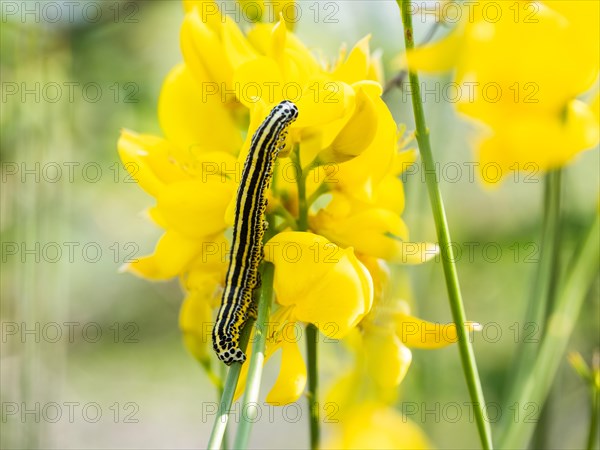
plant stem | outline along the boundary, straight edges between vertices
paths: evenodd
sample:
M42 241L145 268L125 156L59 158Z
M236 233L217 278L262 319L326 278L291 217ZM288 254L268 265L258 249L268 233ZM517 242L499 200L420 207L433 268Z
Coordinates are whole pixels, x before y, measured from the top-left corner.
M285 228L289 227L295 230L297 226L296 224L296 220L290 212L282 205L279 205L275 208L273 216L274 215L280 216L284 220L283 225Z
M226 429L228 421L228 416L233 400L234 395L240 374L242 365L239 363L233 363L229 368L223 389L222 395L207 447L208 450L219 450L223 444ZM246 322L240 337L240 348L245 351L251 332L254 321L250 319Z
M560 207L561 177L561 169L546 174L545 181L543 229L540 244L541 254L539 263L536 268L536 272L523 327L533 324L539 327L537 336L543 335L547 317L551 310L556 282L556 274L558 262ZM539 347L535 342L526 342L520 341L517 351L516 362L510 387L508 398L512 398L511 394L516 390L529 371Z
M509 378L506 399L503 408L509 408L515 404L522 386L531 370L539 350L540 343L543 338L549 316L553 308L556 292L556 283L559 276L558 270L559 266L560 230L561 209L562 169L559 168L548 173L545 178L543 209L543 226L540 244L540 259L537 265L524 323L519 327L519 331L535 326L537 340L520 340L516 351L515 362ZM539 439L543 441L544 426L548 421L550 412L548 408L544 408L538 424ZM501 420L499 428L499 434L504 435L514 422L510 414L506 414Z
M416 128L416 137L423 162L426 180L435 222L450 305L457 332L462 365L473 407L482 447L486 449L493 449L490 426L485 414L485 403L472 346L468 338L468 331L465 325L466 320L455 261L456 261L438 182L423 107L421 100L419 76L412 70L409 74L412 96L412 102ZM410 2L406 0L397 0L401 11L404 30L405 47L407 52L414 48L412 19L410 11Z
M223 398L224 390L224 386L221 380L224 376L223 377L224 373L223 367L226 367L222 364L220 364L221 372L221 377L219 377L219 381L220 383L217 388L218 396L218 398ZM222 438L221 447L220 445L221 450L227 450L228 448L228 438L227 433L224 433ZM212 375L216 376L216 373Z
M319 424L319 409L317 400L318 396L317 350L318 330L313 324L306 325L306 342L308 365L308 400L310 415L310 445L312 450L316 450L319 446L320 433Z
M521 387L516 405L520 408L527 404L542 405L552 385L553 380L562 360L571 334L574 328L587 293L597 274L600 264L600 217L596 214L595 220L582 244L575 254L577 259L570 265L571 269L558 291L556 306L549 318L546 332L539 350L539 354L528 376ZM535 427L535 423L517 421L508 428L501 442L501 448L523 448L528 444Z
M320 433L318 402L318 373L317 354L318 328L311 324L306 325L306 337L308 388L307 397L310 417L309 424L309 430L311 449L315 450L319 447ZM300 159L299 149L296 150L294 158L300 173L297 181L299 209L298 231L308 231L308 212L309 204L306 198L306 178L309 172L314 168L312 164L303 171Z
M307 201L307 207L309 207L323 194L327 193L330 189L329 185L325 182L323 182L309 197Z
M306 231L308 228L308 206L306 196L306 174L302 171L302 167L300 157L300 150L298 147L291 155L297 168L298 177L297 181L299 217L297 222L299 231Z
M239 449L243 449L247 448L251 429L255 419L253 411L257 404L260 390L260 383L262 375L266 343L268 332L268 323L273 295L273 288L274 268L273 264L265 262L262 277L261 293L259 298L258 309L258 316L256 324L251 357L249 363L248 375L242 405L242 413L241 421L236 436L234 444L234 448Z
M597 434L598 428L598 424L600 420L600 388L592 380L592 406L590 426L588 434L587 446L587 450L593 450Z

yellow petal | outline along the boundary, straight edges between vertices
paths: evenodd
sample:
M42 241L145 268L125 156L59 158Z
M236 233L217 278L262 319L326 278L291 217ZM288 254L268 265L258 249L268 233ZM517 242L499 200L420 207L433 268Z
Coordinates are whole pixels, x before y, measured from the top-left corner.
M389 449L408 450L420 450L433 448L422 431L411 421L397 411L383 403L373 402L366 402L356 406L345 415L341 416L339 426L330 439L324 443L323 448L340 450L353 449L377 449L385 450Z
M257 58L241 64L235 72L234 83L239 92L237 97L243 104L249 108L253 108L258 101L262 100L269 105L274 105L283 99L282 89L284 88L283 76L278 65L271 58L263 57L257 57Z
M423 263L432 258L438 253L438 247L434 244L407 242L408 232L406 226L400 217L392 211L380 208L368 208L347 216L335 217L326 208L319 211L315 217L311 219L311 226L333 241L345 247L350 246L354 247L358 253L385 259L389 261L408 264L416 264Z
M212 95L206 89L210 80L206 80L207 84L199 84L185 65L178 65L168 75L163 85L159 101L158 113L161 126L169 141L175 144L183 151L190 151L196 148L205 149L211 151L223 151L233 153L238 150L241 144L241 138L233 120L228 111L224 106L219 95Z
M351 84L368 78L368 72L370 65L369 57L370 58L369 42L371 38L371 35L367 35L357 43L351 51L348 57L332 74L334 78L339 79L349 84Z
M378 49L370 56L370 62L366 78L372 80L376 82L381 86L383 86L385 81L384 78L384 68L382 60L382 51Z
M288 342L284 340L282 351L281 367L276 381L266 398L266 402L273 405L284 405L295 402L301 395L306 384L307 376L306 367L298 346L297 342Z
M430 349L441 348L458 341L455 324L442 324L429 322L397 311L393 316L397 333L401 341L409 347L416 348ZM466 324L467 330L472 332L479 329L479 324L472 322Z
M536 3L534 21L529 8L522 5L517 8L507 2L501 2L496 8L501 15L500 21L492 22L480 13L464 27L465 35L456 77L459 84L472 83L475 87L472 95L464 88L458 104L461 111L488 122L490 118L500 110L505 110L505 115L510 115L512 111L551 112L558 113L568 101L591 87L598 74L598 40L584 35L596 19L569 18L543 3ZM582 11L586 4L595 4L596 16L599 12L597 2L581 2ZM572 60L573 64L562 64L564 57Z
M211 151L202 151L201 149L192 149L191 154L191 162L184 167L185 171L190 174L193 178L204 182L210 178L214 178L223 183L229 182L239 184L241 177L241 167L236 157L229 153L219 151L215 152Z
M501 128L496 128L490 136L481 140L478 145L481 155L480 174L483 181L487 183L496 183L514 170L540 172L561 166L568 163L580 152L594 147L598 142L600 134L599 124L589 106L581 101L575 100L570 102L562 115L546 114L532 114L516 115Z
M238 381L234 395L234 400L239 399L245 390L249 366L249 362L253 357L253 347L255 328L253 328L250 337L248 345L245 352L247 357L247 362L242 365ZM283 341L275 341L268 337L266 341L266 348L265 348L263 365L267 363L271 356L277 352L283 343Z
M121 160L133 179L147 192L156 197L165 184L187 179L187 175L174 160L174 150L168 142L158 137L137 133L127 130L122 130L118 143L118 149Z
M253 22L257 22L261 20L265 11L265 0L237 0L237 3L239 3L239 8L235 11L242 13L244 17Z
M417 47L406 54L405 58L411 71L420 71L437 73L447 71L453 68L460 60L461 45L463 44L463 27L458 27L449 34L435 43Z
M358 156L347 162L339 164L339 169L336 175L339 182L337 188L345 192L352 197L365 201L371 201L377 186L385 176L389 174L392 168L397 150L397 129L396 124L388 108L380 98L371 97L378 116L376 133L370 145Z
M249 42L233 19L231 17L225 16L223 26L223 32L222 37L225 54L228 56L229 62L235 71L243 64L258 57L259 55Z
M302 73L315 75L321 72L321 68L309 50L295 34L288 32L285 36L285 48L284 53L287 58L291 58L296 65L299 61L303 67ZM258 24L248 31L248 39L255 48L263 55L273 57L273 49L274 45L273 40L277 38L274 34L274 24ZM286 0L282 2L275 2L281 5L294 2ZM291 78L288 81L304 82L304 80ZM287 17L285 13L283 17L285 21ZM277 20L280 20L280 16L276 15ZM290 14L293 9L294 8L290 8ZM287 64L291 63L288 59Z
M388 265L382 260L377 258L364 255L361 255L359 259L367 268L372 277L374 289L374 297L375 303L383 299L385 290L389 287L391 274Z
M273 24L261 23L256 23L247 33L247 39L252 45L261 55L265 56L269 53L269 48L273 26Z
M157 206L153 206L146 209L145 212L149 219L151 220L161 228L166 229L167 227L168 229L167 224L159 210L155 207Z
M158 241L153 255L141 257L132 262L125 264L124 269L142 277L154 280L166 280L175 276L184 270L189 264L201 251L202 242L197 240L190 239L172 230L168 230Z
M405 376L412 361L412 355L409 349L403 345L400 339L396 335L393 330L379 327L370 327L365 331L364 340L364 350L366 354L367 362L367 367L370 379L374 380L380 387L384 389L398 386Z
M345 367L340 367L338 372L342 374L335 380L333 386L328 390L323 404L336 405L340 416L342 416L354 405L360 401L360 389L356 388L364 382L363 378L364 372L361 370L364 363L359 359L364 352L356 350L353 345L352 350L356 356L356 361L350 369L344 371ZM355 347L362 351L362 337L358 336L359 345ZM354 330L343 340L346 342L349 336L355 335ZM338 421L341 417L335 417ZM360 332L356 330L357 336Z
M320 154L320 160L324 162L344 162L362 153L372 143L378 127L378 116L372 99L360 88L356 94L356 104L354 112L350 119L334 140L328 150Z
M302 96L296 103L299 110L299 114L298 119L293 126L297 128L320 126L333 122L335 120L343 118L350 108L354 109L355 97L354 89L347 84L337 81L333 81L323 77L318 77L308 81L302 92Z
M181 274L181 281L184 288L187 292L194 291L218 290L220 292L213 292L214 296L218 301L211 306L217 307L220 302L221 287L215 288L224 284L225 276L228 266L228 258L230 251L230 243L221 232L220 233L215 236L207 237L202 240L200 251L198 255L186 269L185 273Z
M225 217L225 210L235 191L235 184L228 182L222 182L219 178L211 177L204 181L200 180L192 180L170 184L163 189L157 199L157 207L167 226L186 236L199 239L216 234L226 228Z
M280 64L284 63L283 59L285 52L287 34L287 30L284 22L282 17L280 17L278 22L274 26L272 30L270 51L269 54L272 58Z
M265 247L265 259L275 264L274 288L278 303L284 306L293 307L291 315L294 320L315 324L326 335L333 338L342 338L349 330L355 326L370 309L373 301L373 285L368 271L358 260L351 249L342 249L321 236L305 232L282 232L271 239Z
M375 192L373 205L393 212L399 215L403 214L405 201L404 186L400 179L392 175L384 177L378 187L377 191Z
M278 18L281 16L285 21L286 25L289 30L293 30L296 23L300 17L298 11L300 11L300 5L297 9L294 6L296 2L295 0L276 0L271 2L274 14L273 13L274 18Z
M398 152L395 156L393 166L392 174L398 176L405 172L409 168L414 164L417 159L418 155L418 151L415 149L409 149Z
M203 20L207 20L210 15L220 14L217 4L214 0L183 0L184 12L188 13L196 7L202 14Z
M212 298L211 289L189 293L184 300L181 307L179 317L179 326L183 334L184 343L189 352L201 362L209 362L212 349L212 343L211 339L213 323L212 320L212 307L211 309Z
M181 29L180 39L183 56L186 64L194 75L199 83L205 83L206 89L211 88L211 95L218 95L224 87L231 90L233 71L223 47L220 36L217 32L210 27L202 18L200 9L196 8L185 16Z

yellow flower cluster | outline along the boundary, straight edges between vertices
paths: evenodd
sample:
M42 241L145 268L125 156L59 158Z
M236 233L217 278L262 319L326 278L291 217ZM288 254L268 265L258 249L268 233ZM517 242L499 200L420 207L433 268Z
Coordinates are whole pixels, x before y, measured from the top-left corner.
M461 20L449 35L436 43L417 48L407 55L410 69L435 73L454 69L453 89L448 88L460 112L483 123L486 127L476 138L482 168L489 163L499 166L505 176L512 170L546 171L566 164L582 151L594 147L599 141L598 81L600 45L597 34L600 18L600 3L596 1L484 2L462 4ZM589 102L580 99L584 94Z
M265 246L265 260L275 265L274 286L277 307L269 321L274 326L266 350L266 359L282 349L281 371L266 400L279 405L297 400L306 386L306 369L296 339L286 339L285 328L297 323L314 324L327 338L346 339L359 355L368 354L366 365L372 373L386 373L374 379L385 388L396 388L410 365L410 339L402 336L402 323L426 324L407 315L400 303L384 294L388 272L386 262L414 264L424 262L437 254L437 245L410 242L407 228L401 218L404 207L403 185L397 177L415 159L415 151L400 151L399 130L382 98L380 62L370 54L368 36L332 64L318 60L288 28L282 18L276 23L256 23L244 33L232 19L220 13L214 1L184 1L186 12L180 35L184 61L167 75L159 99L159 119L165 138L123 131L117 147L122 161L137 170L133 175L141 187L157 201L147 214L164 232L153 253L127 265L126 270L154 281L178 277L186 294L179 320L186 346L205 367L211 365L210 336L214 313L219 304L227 267L234 198L252 135L273 106L285 98L296 103L300 118L291 125L286 145L275 168L267 212L270 239ZM379 394L359 400L370 402L364 414L377 415L376 404L386 417L395 417ZM440 333L421 342L421 346L433 347L455 342L455 333ZM243 366L237 395L243 388L247 364ZM375 370L385 363L386 371Z

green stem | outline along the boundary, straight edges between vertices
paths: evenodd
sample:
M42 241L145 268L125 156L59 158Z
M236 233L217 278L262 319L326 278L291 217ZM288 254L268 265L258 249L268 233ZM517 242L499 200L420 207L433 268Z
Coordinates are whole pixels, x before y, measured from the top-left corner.
M307 201L307 207L309 207L323 194L327 193L330 189L329 185L325 182L323 182L309 197Z
M562 174L562 168L548 173L545 178L543 213L543 226L540 244L541 254L539 263L536 268L532 290L529 294L529 301L524 322L520 329L526 329L532 326L536 327L539 341L535 342L521 340L517 349L514 367L511 371L504 408L508 408L515 404L522 386L531 370L539 350L539 346L545 332L549 315L553 308L556 292L556 283L559 275L558 271L559 265ZM514 421L510 414L506 414L502 418L499 428L499 434L503 435L507 433L509 427L513 426ZM549 409L545 408L538 424L539 439L543 441L544 425L548 420Z
M309 426L311 449L314 450L319 447L320 431L318 403L318 375L317 352L318 330L313 324L307 324L306 329L307 366L308 384L308 388L307 397L310 415ZM308 209L310 204L306 198L306 178L315 163L313 160L313 163L303 171L299 169L300 173L297 181L299 209L298 231L308 231ZM293 157L294 161L298 168L302 168L300 158L299 150L298 148Z
M590 428L589 428L587 444L587 450L593 450L595 441L597 435L598 425L600 421L600 388L594 383L592 383L592 406Z
M268 334L268 324L273 294L274 265L265 261L262 278L261 292L258 305L258 316L256 324L251 357L249 362L248 375L242 405L242 410L241 421L236 436L234 444L234 448L239 449L243 449L247 448L251 429L253 424L256 420L255 414L258 412L255 410L258 400L265 356L266 341Z
M207 447L208 450L219 450L223 444L225 440L224 436L228 421L228 416L233 400L234 395L240 375L242 365L239 363L233 363L230 367L228 371L219 405ZM251 332L254 321L250 319L246 323L242 331L240 338L240 348L245 351Z
M298 147L291 155L297 168L299 173L297 183L299 207L299 215L297 223L299 231L306 231L308 228L308 206L306 196L306 174L302 171L302 167L300 157L300 150Z
M312 450L318 449L320 437L319 420L319 409L317 400L318 396L317 350L318 332L317 327L309 323L306 327L306 344L308 364L308 400L310 415L310 445Z
M223 398L224 390L224 386L221 380L224 376L224 370L221 370L221 376L219 379L219 384L217 388L218 396L218 398ZM221 449L222 450L227 450L228 448L228 438L227 433L224 433L222 438ZM220 364L221 369L226 365ZM217 375L213 373L214 377L215 376Z
M543 230L540 244L541 254L539 263L536 268L536 272L523 327L533 323L539 327L539 337L543 335L546 320L552 305L556 281L556 273L558 265L558 251L560 212L561 169L548 173L545 179ZM515 370L511 379L511 385L507 392L514 392L527 375L538 349L538 345L532 342L521 342L517 352ZM509 393L508 399L513 398Z
M295 230L297 226L296 224L296 220L290 212L282 205L278 205L273 212L274 215L281 217L284 221L282 225L286 228L289 227Z
M434 216L451 310L457 331L459 347L463 369L474 410L474 414L477 425L482 446L485 450L493 448L490 425L485 415L485 403L472 346L468 338L468 331L465 325L466 319L455 262L456 260L451 242L448 224L439 187L422 102L421 104L420 84L418 76L415 72L410 72L409 77L412 95L412 102L416 128L416 137L423 163L430 200ZM406 0L397 0L401 11L404 30L405 47L407 52L414 48L412 19L410 11L410 2Z
M535 362L520 390L516 406L522 408L529 404L541 407L552 385L553 380L562 360L571 334L574 328L587 293L598 272L600 255L600 217L596 215L594 222L581 246L575 254L577 259L570 265L571 269L558 291L556 306L549 319L547 328ZM523 448L528 444L536 424L521 420L513 423L501 441L501 448Z

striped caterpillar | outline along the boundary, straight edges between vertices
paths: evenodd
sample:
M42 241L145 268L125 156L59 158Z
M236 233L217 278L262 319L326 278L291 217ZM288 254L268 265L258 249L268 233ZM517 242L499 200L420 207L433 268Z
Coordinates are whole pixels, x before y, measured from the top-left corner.
M212 335L214 349L219 359L228 365L237 362L243 363L247 357L239 347L241 329L249 316L257 316L253 301L253 291L259 284L258 266L263 256L263 247L262 242L267 223L264 219L264 215L267 203L265 193L269 186L273 172L273 164L279 152L284 146L288 127L298 116L298 108L291 101L283 101L275 106L253 135L249 152L244 164L240 183L236 197L232 244L229 262L221 304Z

